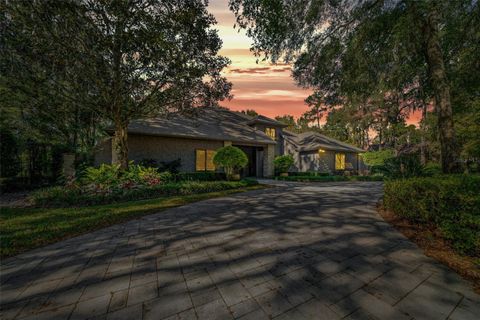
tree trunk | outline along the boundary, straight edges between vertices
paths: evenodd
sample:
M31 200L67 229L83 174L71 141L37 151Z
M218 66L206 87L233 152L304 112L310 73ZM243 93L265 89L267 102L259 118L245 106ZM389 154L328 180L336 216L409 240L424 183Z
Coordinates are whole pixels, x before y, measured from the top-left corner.
M422 111L422 117L420 131L421 129L421 137L420 156L420 160L422 165L426 165L427 160L426 159L426 141L425 137L426 133L426 124L427 108L427 104L423 102Z
M443 55L441 50L438 27L439 23L439 19L437 10L434 4L428 15L425 28L426 44L426 52L427 62L430 73L430 79L434 94L435 109L438 117L438 122L439 140L441 148L441 159L442 171L445 173L459 172L458 154L454 130L452 109L450 95L450 87L447 78L445 68Z
M113 163L119 164L122 169L128 169L128 135L127 130L128 124L121 122L115 123L115 131L113 139L114 156Z

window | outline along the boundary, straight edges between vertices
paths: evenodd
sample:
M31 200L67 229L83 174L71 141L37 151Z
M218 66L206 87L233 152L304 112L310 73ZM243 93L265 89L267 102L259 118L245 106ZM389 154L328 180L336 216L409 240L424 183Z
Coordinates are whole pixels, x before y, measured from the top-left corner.
M268 136L274 140L276 139L276 132L275 128L267 128L266 127L265 132Z
M341 153L336 153L335 156L335 170L345 170L345 154Z
M215 154L215 150L196 149L196 171L213 171L215 170L215 166L213 162L213 158Z

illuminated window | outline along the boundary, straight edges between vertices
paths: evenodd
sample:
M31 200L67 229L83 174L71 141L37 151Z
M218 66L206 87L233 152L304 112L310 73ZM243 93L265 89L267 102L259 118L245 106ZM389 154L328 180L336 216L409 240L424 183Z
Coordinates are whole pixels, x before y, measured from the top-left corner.
M276 139L276 132L275 128L267 128L266 127L265 132L268 136L274 140Z
M213 162L213 158L215 154L215 151L213 150L207 150L206 157L206 170L209 171L213 171L216 169L214 164Z
M345 154L341 153L336 153L335 156L335 170L345 170Z
M213 158L215 154L215 150L196 149L196 171L213 171L215 170L215 166L213 162Z

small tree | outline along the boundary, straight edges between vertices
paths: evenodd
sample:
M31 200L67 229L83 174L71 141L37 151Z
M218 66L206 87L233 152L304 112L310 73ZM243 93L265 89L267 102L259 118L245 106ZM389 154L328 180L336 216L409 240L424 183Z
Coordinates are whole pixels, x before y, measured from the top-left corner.
M223 168L226 174L228 180L230 180L233 174L234 174L241 168L245 167L248 163L248 159L245 153L240 149L236 147L231 146L228 146L218 149L213 159L214 164L219 167Z
M282 156L277 156L274 160L274 165L276 170L281 173L285 173L288 172L289 168L294 164L294 160L292 156L290 155L284 155Z

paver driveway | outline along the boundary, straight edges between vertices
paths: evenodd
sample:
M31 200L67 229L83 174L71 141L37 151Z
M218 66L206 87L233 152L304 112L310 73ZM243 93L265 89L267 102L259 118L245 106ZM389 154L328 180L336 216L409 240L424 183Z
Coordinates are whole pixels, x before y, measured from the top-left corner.
M355 319L473 319L480 314L479 297L454 273L423 255L421 251L376 215L375 204L381 193L381 183L356 183L308 184L290 183L285 186L209 200L173 209L115 226L30 252L2 262L1 318L68 319L165 319L335 319L345 317Z

